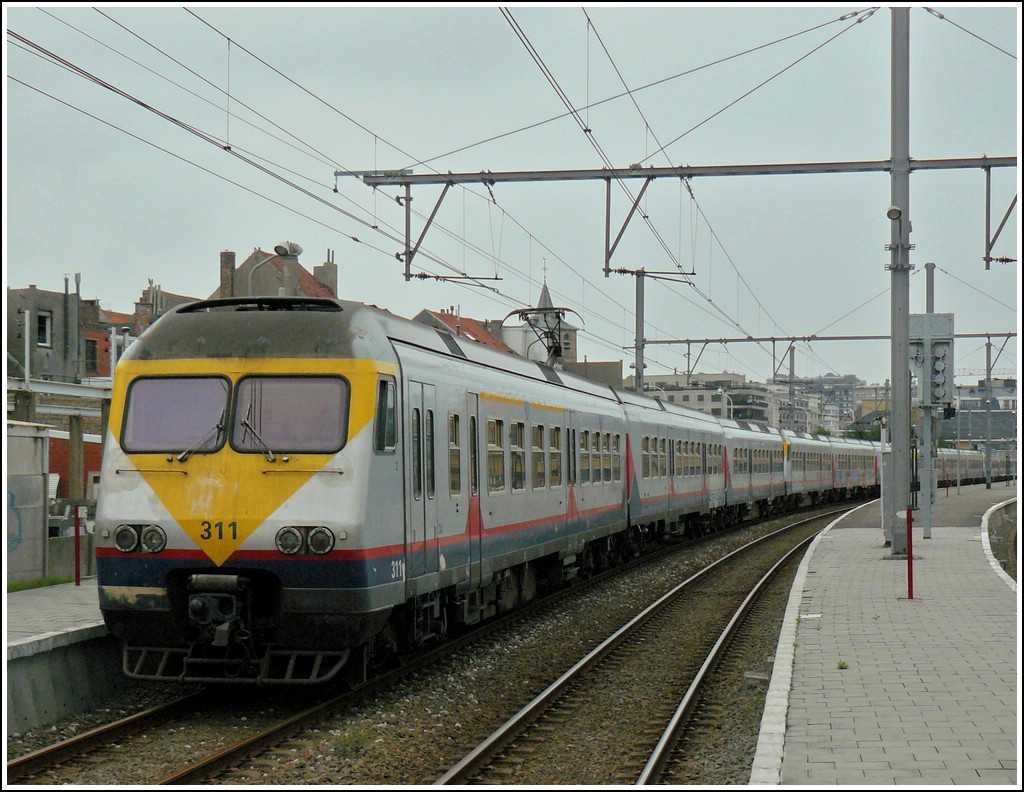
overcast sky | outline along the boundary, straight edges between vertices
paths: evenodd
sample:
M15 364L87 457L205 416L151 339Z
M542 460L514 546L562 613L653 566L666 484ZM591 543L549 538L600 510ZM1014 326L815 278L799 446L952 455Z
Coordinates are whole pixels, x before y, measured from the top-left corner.
M890 157L890 10L840 6L698 8L687 6L462 6L158 7L6 4L4 120L4 285L62 291L66 275L81 274L83 294L114 310L129 311L150 279L169 292L205 298L217 288L220 251L246 255L288 239L304 247L301 263L311 271L332 250L339 269L339 297L380 305L402 316L453 306L467 317L498 318L535 303L545 276L555 303L578 312L580 358L633 360L634 278L603 274L605 186L599 181L474 185L449 191L413 265L414 273L475 276L478 285L402 277L403 213L392 187L374 190L347 172L411 168L414 173L588 169L604 167L884 160ZM614 255L611 267L694 274L646 284L646 337L651 340L719 337L887 334L890 330L888 173L659 179L651 184ZM911 157L919 159L1018 155L1020 5L1001 5L911 10ZM925 262L936 262L936 311L954 313L957 333L1005 332L1019 329L1018 262L984 268L985 177L978 169L918 172L911 175L911 312L925 311ZM796 374L850 373L877 384L890 377L888 342L821 342L797 347ZM762 382L773 373L772 345L709 346L696 370L741 372ZM993 230L1020 189L1017 167L992 169ZM957 342L958 383L977 382L986 363L982 338ZM651 346L647 375L686 369L685 345ZM618 232L642 181L612 184L612 237ZM414 187L414 240L441 192L438 186ZM1019 210L1014 210L992 254L1018 259ZM1017 372L1016 340L1010 341L995 367Z

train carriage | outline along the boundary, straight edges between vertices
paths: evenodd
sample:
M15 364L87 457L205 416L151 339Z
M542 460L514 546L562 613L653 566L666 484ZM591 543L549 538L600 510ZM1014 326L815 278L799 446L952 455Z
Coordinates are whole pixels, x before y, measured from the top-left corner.
M786 439L779 430L726 420L599 384L405 320L373 307L329 299L259 297L200 301L166 313L129 348L117 368L97 515L97 562L100 606L107 624L124 646L125 673L141 679L302 684L324 682L343 672L362 680L371 665L444 635L455 624L470 624L522 604L544 588L622 561L654 536L707 531L736 522L752 510L771 513L804 496L824 498L866 486L871 478L860 460L871 445L788 439L802 466L786 461Z

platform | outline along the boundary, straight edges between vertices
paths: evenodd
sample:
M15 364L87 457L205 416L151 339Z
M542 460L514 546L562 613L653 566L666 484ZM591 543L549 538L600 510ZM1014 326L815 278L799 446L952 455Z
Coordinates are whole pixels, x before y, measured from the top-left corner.
M984 527L992 507L1016 497L1016 488L1000 482L941 493L934 506L931 538L925 540L919 523L913 529L913 599L909 598L907 558L895 559L883 541L877 500L835 522L813 542L796 576L776 657L750 783L793 785L1018 785L1018 597L1016 584L991 557ZM1016 515L1016 502L1007 507Z

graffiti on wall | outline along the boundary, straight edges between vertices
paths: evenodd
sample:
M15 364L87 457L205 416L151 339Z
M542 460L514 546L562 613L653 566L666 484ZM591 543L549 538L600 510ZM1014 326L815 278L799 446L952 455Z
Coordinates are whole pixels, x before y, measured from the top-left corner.
M7 550L8 554L14 553L20 547L23 540L23 525L21 511L18 505L16 495L14 491L8 489L7 524Z

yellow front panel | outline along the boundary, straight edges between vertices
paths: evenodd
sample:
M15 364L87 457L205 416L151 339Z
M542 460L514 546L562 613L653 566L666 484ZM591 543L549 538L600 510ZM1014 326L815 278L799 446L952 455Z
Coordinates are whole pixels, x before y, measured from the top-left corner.
M181 462L170 453L130 453L126 455L186 534L218 565L222 565L252 533L336 454L288 454L271 463L262 453L236 453L227 443L216 453L194 453ZM120 438L126 395L130 381L140 376L224 375L234 384L244 375L333 375L345 377L351 385L347 443L371 424L375 408L376 386L379 373L395 374L396 365L367 360L333 359L248 359L124 361L119 365L114 388L110 428L114 437ZM284 475L267 475L268 470L288 473Z

